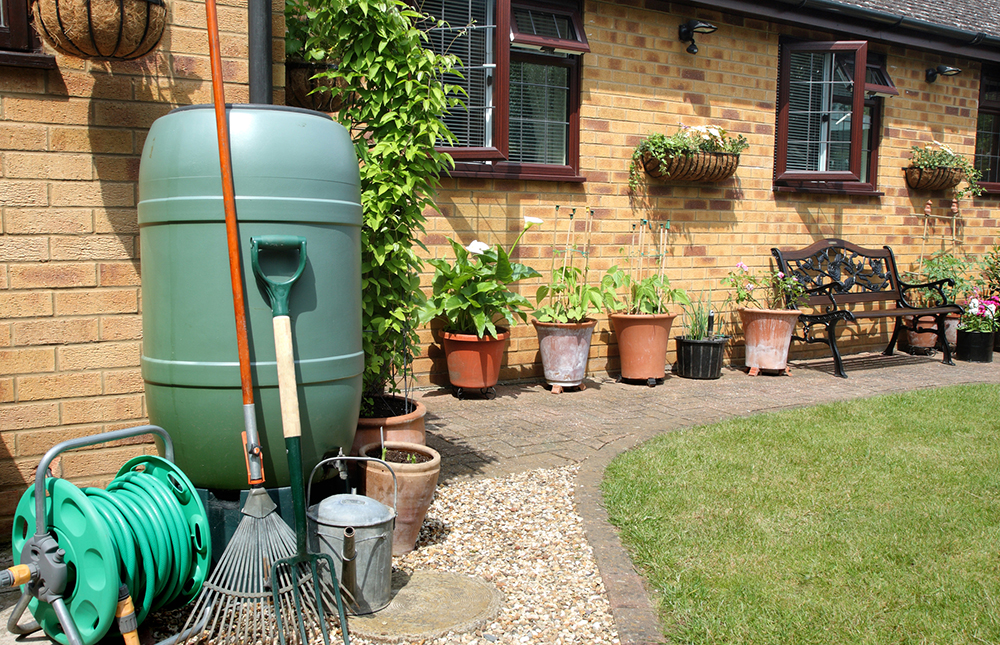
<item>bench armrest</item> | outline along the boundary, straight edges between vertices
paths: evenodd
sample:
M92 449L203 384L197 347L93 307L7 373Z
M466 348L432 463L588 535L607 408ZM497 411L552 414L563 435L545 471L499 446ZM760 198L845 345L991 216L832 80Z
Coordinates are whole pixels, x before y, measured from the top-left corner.
M908 298L908 293L912 290L924 290L936 292L937 302L932 306L943 306L955 304L946 297L942 288L945 284L950 287L954 287L954 279L949 278L926 283L909 283L899 280L900 299L899 306L910 308L921 308Z

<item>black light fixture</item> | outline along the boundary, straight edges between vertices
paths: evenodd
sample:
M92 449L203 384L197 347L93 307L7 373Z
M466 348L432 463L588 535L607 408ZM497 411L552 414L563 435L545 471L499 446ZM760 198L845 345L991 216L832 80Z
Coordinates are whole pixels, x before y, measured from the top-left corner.
M927 68L925 77L927 83L934 83L939 75L946 76L951 76L959 74L962 70L959 68L947 66L942 64L937 66L936 68Z
M718 30L715 25L702 21L693 19L679 25L679 40L682 42L691 42L686 51L691 54L695 54L699 51L694 39L694 33L700 33L707 34Z

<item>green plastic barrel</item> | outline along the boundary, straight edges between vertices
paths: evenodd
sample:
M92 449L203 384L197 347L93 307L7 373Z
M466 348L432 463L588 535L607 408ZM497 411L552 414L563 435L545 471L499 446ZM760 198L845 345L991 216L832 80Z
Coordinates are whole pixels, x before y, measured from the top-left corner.
M308 265L291 292L290 309L302 427L303 462L306 473L327 453L350 449L356 428L362 389L360 238L362 217L358 163L347 131L324 114L300 109L260 105L227 105L231 144L257 419L264 451L266 487L288 486L289 482L280 414L271 306L251 271L250 237L277 234L306 238ZM141 157L138 212L142 285L143 335L142 368L149 421L166 429L173 438L177 464L198 488L234 490L248 487L241 435L244 421L214 108L208 104L177 109L155 121L148 134ZM271 266L267 275L278 275L284 268Z

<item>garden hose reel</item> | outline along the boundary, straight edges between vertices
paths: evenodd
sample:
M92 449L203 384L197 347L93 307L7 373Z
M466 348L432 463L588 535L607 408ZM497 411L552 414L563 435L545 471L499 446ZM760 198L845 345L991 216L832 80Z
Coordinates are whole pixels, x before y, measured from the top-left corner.
M127 642L137 643L136 628L152 610L184 605L198 594L209 570L211 549L207 516L191 482L173 463L173 445L167 432L156 426L143 426L65 441L49 450L38 465L34 486L24 493L15 514L12 542L14 553L20 555L19 564L0 573L0 587L23 585L23 592L6 625L11 634L28 634L40 629L62 645L94 645L117 623ZM161 437L166 458L144 455L128 461L106 489L88 488L82 490L65 480L47 475L50 463L63 451L150 433ZM29 609L35 620L21 624L24 611Z

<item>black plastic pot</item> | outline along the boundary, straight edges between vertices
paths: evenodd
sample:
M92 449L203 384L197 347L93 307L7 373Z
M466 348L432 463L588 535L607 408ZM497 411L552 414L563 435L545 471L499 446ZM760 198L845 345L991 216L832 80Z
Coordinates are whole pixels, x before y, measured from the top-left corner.
M959 329L957 333L956 359L971 362L988 363L992 362L994 343L994 334L990 332L972 332Z
M681 336L675 338L677 346L677 361L675 367L675 371L680 377L707 380L720 378L724 355L724 351L728 336L718 336L708 339L696 340Z

